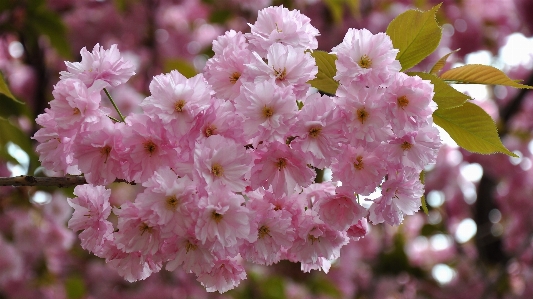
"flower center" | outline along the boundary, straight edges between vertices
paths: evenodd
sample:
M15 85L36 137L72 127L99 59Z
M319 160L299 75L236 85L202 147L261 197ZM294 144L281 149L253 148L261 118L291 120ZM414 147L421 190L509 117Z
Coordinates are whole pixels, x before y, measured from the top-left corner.
M368 55L364 54L366 55L361 56L361 57L358 64L362 68L368 69L366 68L371 68L372 64L372 60L370 59Z
M174 194L173 196L171 196L167 197L165 201L165 205L167 210L175 210L179 203L179 201Z
M265 105L262 110L263 114L265 118L269 118L273 116L274 112L273 108L269 107L268 107Z
M405 150L409 150L412 148L412 144L410 144L410 143L406 141L402 143L401 146L402 150L407 151Z
M141 237L145 232L152 233L152 227L148 226L147 224L143 222L139 227L139 231L141 232Z
M320 239L310 234L308 234L308 240L311 241L311 244L314 244L315 240L316 241L320 242Z
M108 158L111 151L111 147L108 145L105 146L100 149L100 151L101 155L105 156L105 160L104 163L108 162L107 161L107 157Z
M258 238L261 239L268 235L269 236L271 235L269 234L270 230L267 226L264 225L262 226L258 229Z
M276 165L280 171L284 168L286 167L287 163L286 159L284 158L278 158L277 162L276 160Z
M283 68L283 70L281 69L274 69L274 73L277 80L282 81L286 78L287 72L286 73L286 68Z
M196 245L192 243L191 243L188 239L187 242L185 246L186 250L186 254L187 253L191 250L195 251L197 249L197 245Z
M309 136L313 138L315 138L319 136L321 132L322 128L323 127L314 127L310 128L309 132Z
M403 109L407 106L408 106L409 102L409 100L406 96L402 96L398 98L397 99L397 103L400 108Z
M357 109L356 114L356 115L359 121L363 124L367 119L369 115L370 114L366 111L365 107L364 107Z
M218 213L215 211L213 211L211 217L216 223L218 223L223 219L223 215Z
M150 156L157 151L157 146L153 141L149 140L150 141L147 141L143 144L144 148L149 154Z
M240 77L242 75L238 72L233 72L231 76L229 78L231 83L234 84L235 84Z
M174 110L177 112L183 112L183 109L186 104L186 101L182 99L181 99L177 101L176 101L174 105Z
M82 112L79 110L79 107L78 109L77 107L73 109L73 115L78 115Z
M364 167L363 158L362 156L358 156L356 159L356 160L353 164L354 168L358 170L362 170Z
M220 164L216 163L212 165L211 172L215 177L219 177L223 175L223 168Z
M215 126L211 124L212 125L207 126L204 131L204 136L207 137L208 137L215 134L216 128L217 130L216 126Z

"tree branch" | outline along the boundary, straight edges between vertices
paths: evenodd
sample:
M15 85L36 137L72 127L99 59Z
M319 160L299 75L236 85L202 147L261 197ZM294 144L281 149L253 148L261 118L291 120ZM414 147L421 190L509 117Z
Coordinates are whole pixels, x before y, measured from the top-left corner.
M0 177L0 186L53 186L61 188L87 184L86 178L82 175L77 176L55 177L42 177L28 176L6 177ZM121 182L130 184L135 186L135 183L120 179L115 180L116 183Z

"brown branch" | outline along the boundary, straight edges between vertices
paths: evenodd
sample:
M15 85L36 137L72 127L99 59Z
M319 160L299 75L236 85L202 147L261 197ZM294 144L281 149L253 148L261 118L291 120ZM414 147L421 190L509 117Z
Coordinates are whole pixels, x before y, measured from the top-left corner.
M53 186L61 188L87 184L86 178L82 175L77 176L55 177L42 177L28 176L6 177L0 177L0 186ZM134 185L136 184L133 182L129 182L125 180L118 179L114 182L122 182Z
M67 187L80 185L87 184L86 180L84 176L78 176L56 177L46 177L24 176L18 176L16 177L0 177L0 186L48 186Z

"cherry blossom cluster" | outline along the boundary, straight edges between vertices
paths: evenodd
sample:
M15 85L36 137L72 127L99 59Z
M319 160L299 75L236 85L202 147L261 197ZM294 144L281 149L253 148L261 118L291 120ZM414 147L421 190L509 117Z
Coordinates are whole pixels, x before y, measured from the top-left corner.
M144 114L130 114L122 121L101 105L104 90L124 84L134 73L134 66L121 56L116 45L107 50L97 44L92 52L82 49L82 62L69 63L53 92L54 97L45 113L38 116L37 121L42 127L33 137L40 143L37 149L43 166L54 171L73 174L83 173L89 184L75 187L75 198L68 200L75 211L69 223L70 228L80 232L81 246L104 259L129 281L144 279L164 267L170 271L180 269L194 273L207 290L224 292L237 286L246 276L242 260L269 266L283 259L301 263L303 272L315 269L329 270L330 262L339 257L341 247L364 236L368 230L367 222L397 225L419 209L424 188L418 177L426 164L434 162L440 143L438 131L432 124L431 116L436 107L430 82L403 74L390 38L384 33L373 34L366 30L349 29L342 43L331 50L337 56L335 80L340 83L335 95L321 94L307 83L316 77L319 68L311 54L317 47L318 30L310 24L310 19L298 11L280 7L270 7L261 10L249 33L230 31L213 42L214 56L208 60L203 73L188 79L176 71L155 76L149 86L151 94L141 104ZM113 208L109 201L111 190L103 187L118 178L144 186L136 198ZM316 183L316 169L331 169L333 181ZM381 191L381 196L363 205L362 197Z

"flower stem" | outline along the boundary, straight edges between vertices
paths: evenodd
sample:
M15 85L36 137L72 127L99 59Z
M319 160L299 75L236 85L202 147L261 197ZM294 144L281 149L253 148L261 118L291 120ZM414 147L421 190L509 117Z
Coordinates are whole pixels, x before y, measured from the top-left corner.
M107 96L110 100L115 109L120 117L120 119L123 121L121 122L125 122L125 119L116 105L114 101L109 93L105 87L104 89L103 89Z

